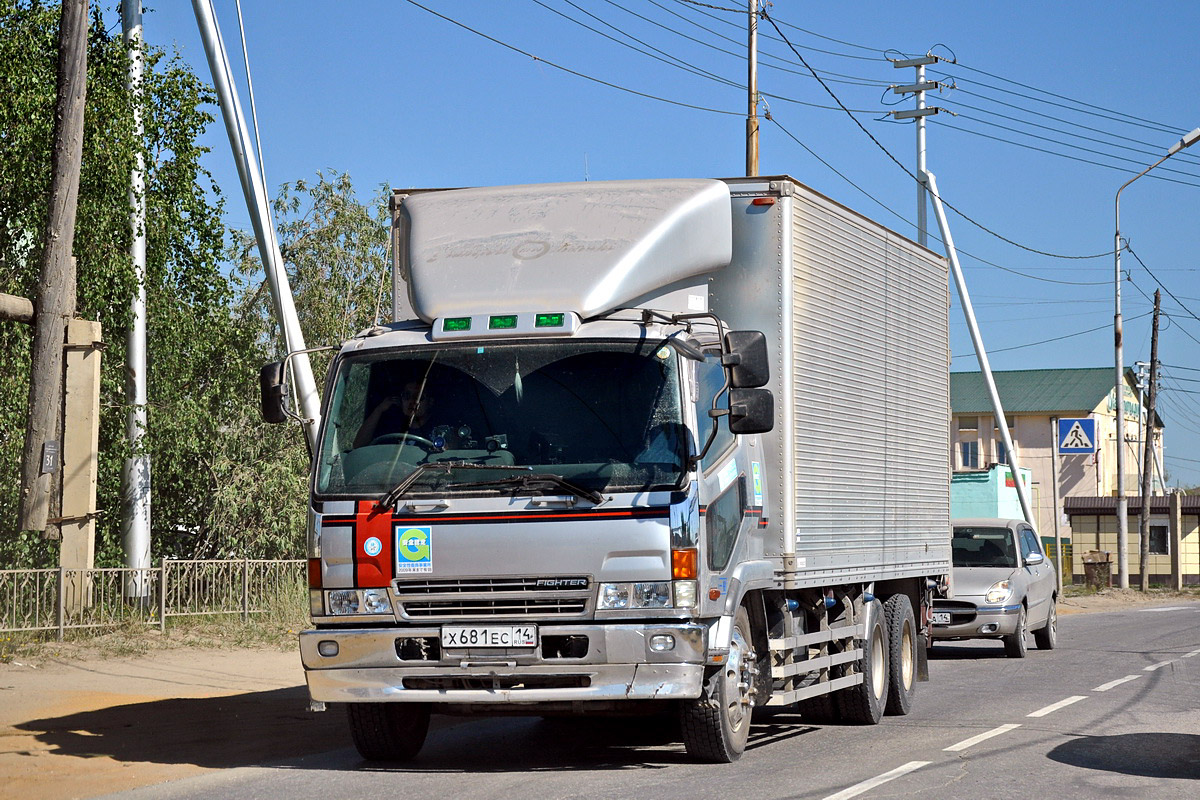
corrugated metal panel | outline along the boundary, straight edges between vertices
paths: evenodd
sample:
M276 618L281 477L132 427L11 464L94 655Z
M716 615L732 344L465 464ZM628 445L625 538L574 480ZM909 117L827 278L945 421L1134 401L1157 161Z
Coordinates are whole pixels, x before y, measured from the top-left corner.
M790 446L794 486L794 525L800 577L837 575L847 580L922 575L944 568L949 558L949 477L948 278L945 262L907 240L800 186L793 201L791 338L794 403Z

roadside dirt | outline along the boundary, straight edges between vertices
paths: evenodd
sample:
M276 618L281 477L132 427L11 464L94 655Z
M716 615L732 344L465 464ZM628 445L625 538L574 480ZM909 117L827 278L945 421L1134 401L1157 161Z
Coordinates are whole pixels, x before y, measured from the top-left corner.
M0 799L87 798L183 778L223 768L263 764L350 745L343 715L338 709L323 713L310 713L299 656L295 649L212 649L196 646L172 647L144 643L138 655L107 657L93 645L47 645L33 657L17 655L0 670ZM1166 605L1200 599L1199 594L1110 590L1099 593L1065 598L1059 605L1059 614L1113 611L1146 604Z

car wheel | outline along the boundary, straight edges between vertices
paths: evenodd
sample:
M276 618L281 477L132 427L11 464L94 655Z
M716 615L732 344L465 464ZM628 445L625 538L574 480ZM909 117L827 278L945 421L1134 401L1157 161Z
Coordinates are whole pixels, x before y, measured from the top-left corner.
M706 683L706 688L700 699L683 701L680 706L681 734L688 754L702 761L729 764L742 756L747 743L756 691L757 660L752 645L752 631L745 607L740 607L735 615L729 654L724 665Z
M879 724L888 700L889 684L889 649L883 609L878 600L872 600L871 627L865 631L866 638L860 644L863 651L857 666L863 677L862 683L840 691L838 695L838 705L841 718L846 722L869 725Z
M1025 658L1027 651L1026 635L1027 631L1027 612L1023 603L1019 610L1016 629L1014 633L1002 637L1007 656L1014 658Z
M1043 628L1034 631L1034 638L1036 646L1040 650L1051 650L1056 647L1057 639L1056 625L1057 621L1056 606L1056 598L1052 598L1050 602L1050 607L1046 624Z
M371 703L350 703L346 705L348 719L353 741L361 757L369 761L408 761L419 752L425 741L430 721L430 706L425 703Z
M885 618L888 633L889 663L889 688L885 713L892 715L906 715L910 711L914 694L918 659L916 625L911 603L907 595L898 594L888 598L884 606Z

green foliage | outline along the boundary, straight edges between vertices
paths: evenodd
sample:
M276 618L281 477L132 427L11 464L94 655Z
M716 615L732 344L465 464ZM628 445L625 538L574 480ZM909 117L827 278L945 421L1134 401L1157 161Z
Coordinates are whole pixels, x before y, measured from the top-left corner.
M121 472L127 456L126 342L136 281L130 258L129 175L140 147L146 164L149 397L147 440L152 468L152 557L303 557L308 456L298 425L269 426L259 421L256 372L263 363L281 356L275 320L251 237L235 231L226 242L221 195L202 163L206 150L195 141L213 120L214 93L181 60L150 47L145 54L142 142L134 137L134 95L126 88L127 50L95 9L88 42L88 83L80 193L74 249L78 262L78 315L103 322L106 347L102 360L97 566L121 565ZM382 189L370 203L358 202L348 175L317 173L316 180L284 185L275 206L281 245L308 345L337 344L388 310L387 212ZM35 1L0 0L0 292L35 298L47 208L56 78L58 6ZM0 322L0 568L57 565L57 550L34 533L14 531L27 400L31 329L22 323ZM329 359L314 358L314 372L320 380Z

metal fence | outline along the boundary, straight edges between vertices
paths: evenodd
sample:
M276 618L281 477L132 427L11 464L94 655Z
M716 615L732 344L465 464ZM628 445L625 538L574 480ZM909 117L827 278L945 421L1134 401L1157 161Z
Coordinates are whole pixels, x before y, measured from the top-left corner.
M129 624L155 625L165 631L167 618L198 615L239 614L247 623L251 615L291 605L303 612L306 577L304 560L162 560L158 568L138 569L133 568L0 570L0 632L56 631L60 641L66 630L112 628Z

